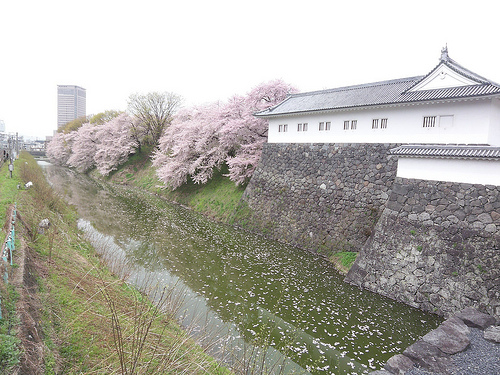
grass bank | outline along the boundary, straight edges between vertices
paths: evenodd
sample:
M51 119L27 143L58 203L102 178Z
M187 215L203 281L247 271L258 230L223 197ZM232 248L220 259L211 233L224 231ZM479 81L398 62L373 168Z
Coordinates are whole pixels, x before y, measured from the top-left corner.
M156 374L160 373L217 374L230 373L204 352L176 322L172 312L176 307L165 303L159 308L110 271L87 241L82 237L76 226L77 216L75 210L58 197L47 183L41 170L32 157L24 153L15 164L13 180L9 178L5 165L0 171L0 219L5 222L7 208L16 201L19 221L24 224L16 227L19 238L19 249L15 251L14 267L8 267L10 284L0 283L3 310L7 313L0 325L0 374L22 373L45 374ZM42 231L38 224L44 219L49 219L50 227ZM17 190L28 181L33 181L33 188ZM168 301L168 290L162 292L162 301Z
M140 153L132 155L126 163L107 177L102 177L95 171L91 172L94 178L103 179L109 182L132 186L148 191L168 200L174 202L184 205L217 221L226 222L234 212L246 187L244 186L237 186L224 175L228 173L227 167L223 167L220 171L215 171L212 179L204 185L196 184L191 181L173 191L165 188L163 183L156 176L156 172L150 160L151 150L146 149Z

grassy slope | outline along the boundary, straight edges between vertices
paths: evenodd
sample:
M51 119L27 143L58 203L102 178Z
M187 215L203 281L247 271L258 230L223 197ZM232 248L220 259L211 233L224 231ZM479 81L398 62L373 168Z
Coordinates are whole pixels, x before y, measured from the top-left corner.
M202 185L189 182L173 191L165 188L163 183L157 179L155 170L152 166L147 151L142 153L133 155L127 162L109 176L105 178L101 177L96 171L91 172L94 178L102 178L113 183L123 184L132 186L152 192L168 200L187 206L216 220L226 222L235 210L245 189L245 186L237 186L225 176L228 170L216 171L212 179L206 184Z
M170 314L157 312L149 302L114 275L104 266L93 249L76 228L76 212L55 195L46 182L40 169L29 155L23 153L21 159L16 162L15 179L7 181L5 165L0 172L0 212L5 221L6 205L16 201L19 213L26 225L27 230L25 234L29 264L29 275L35 275L34 287L38 291L24 306L29 312L41 339L44 353L41 373L49 374L60 373L70 374L83 373L122 373L125 366L130 370L134 363L140 363L141 367L135 373L158 373L158 369L164 366L161 373L177 372L222 374L228 371L220 367L209 357L179 328ZM49 230L42 235L36 231L41 218L49 218L52 224ZM28 179L35 184L29 191L17 191L17 183L25 183ZM142 352L133 337L146 339ZM11 331L21 336L25 323ZM117 344L123 345L123 350L116 350ZM0 365L0 374L8 370ZM121 334L122 339L117 339L117 333ZM1 291L4 297L5 285ZM154 347L156 354L150 352ZM150 369L145 367L151 362Z
M15 306L19 299L19 294L12 285L4 282L4 273L10 269L1 259L0 262L0 307L2 315L0 322L0 374L6 374L10 372L12 368L18 364L20 359L20 341L16 335L17 331L16 328L20 322L17 316ZM13 179L9 178L8 165L6 162L0 169L0 227L3 227L0 233L0 242L6 240L7 230L5 226L8 208L12 206L15 201L18 192L17 187L17 170L14 170Z

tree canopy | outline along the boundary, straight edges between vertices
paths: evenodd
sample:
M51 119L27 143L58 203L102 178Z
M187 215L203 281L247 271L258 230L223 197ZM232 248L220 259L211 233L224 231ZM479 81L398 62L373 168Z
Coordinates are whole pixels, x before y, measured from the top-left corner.
M214 170L227 164L229 178L237 184L243 184L249 180L253 173L261 156L263 144L267 141L268 120L255 117L254 113L279 103L291 93L297 90L279 79L258 85L245 95L235 95L226 102L217 102L183 109L176 113L182 99L178 95L170 93L151 93L144 95L131 94L128 105L129 114L116 111L107 111L90 117L74 129L68 125L64 132L56 134L47 147L47 154L53 163L73 167L83 173L94 167L103 175L107 175L125 161L131 153L141 150L141 144L150 144L157 147L153 157L153 163L159 179L172 189L179 187L190 179L196 183L205 183L212 178Z
M157 169L157 177L173 190L185 183L190 178L196 183L205 183L212 177L214 168L220 168L225 162L229 169L228 177L237 184L245 183L251 177L260 158L263 144L267 141L267 121L253 116L254 113L274 105L285 99L287 95L296 90L279 79L257 86L245 96L234 96L226 103L218 102L182 110L176 117L172 124L165 131L159 142L159 147L153 158L153 164Z
M118 116L123 113L122 111L112 110L106 110L106 111L98 113L98 114L90 116L88 120L89 123L94 124L100 125L104 124L109 121L110 121Z
M134 137L139 144L150 144L156 147L163 132L171 123L175 113L183 100L179 95L169 92L152 92L144 95L140 94L133 94L129 97L128 106L128 112L138 120L134 127Z
M121 164L126 161L129 155L135 152L137 144L132 136L132 124L136 120L125 113L121 113L117 116L113 117L108 121L102 124L97 124L85 123L77 129L67 134L63 133L57 133L47 147L47 155L52 163L60 165L73 167L78 171L84 173L94 167L96 167L102 175L107 175Z

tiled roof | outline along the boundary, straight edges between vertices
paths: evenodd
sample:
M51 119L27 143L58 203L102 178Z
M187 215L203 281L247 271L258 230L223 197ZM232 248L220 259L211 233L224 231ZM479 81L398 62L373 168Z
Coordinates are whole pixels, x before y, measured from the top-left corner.
M496 147L485 145L403 145L390 150L390 155L410 157L442 158L485 159L489 159L496 160L500 159L500 147Z
M500 95L500 85L486 79L468 70L449 58L446 51L438 65L428 75L379 82L304 93L293 94L278 105L254 114L259 117L267 117L308 112L345 109L370 106L412 103L433 100L443 100L473 98L492 95ZM413 87L429 76L442 64L477 83L475 85L427 90L408 91Z
M419 81L422 77L409 78L366 84L312 92L293 94L276 106L256 114L257 116L268 115L275 115L323 110L336 109L394 103L400 97L402 93Z

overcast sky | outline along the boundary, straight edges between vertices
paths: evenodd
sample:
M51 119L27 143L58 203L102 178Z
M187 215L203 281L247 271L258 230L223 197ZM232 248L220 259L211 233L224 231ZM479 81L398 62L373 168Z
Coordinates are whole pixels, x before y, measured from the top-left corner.
M450 57L465 67L493 81L500 82L500 53L498 20L499 0L465 2L433 0L406 1L262 0L179 0L175 1L159 0L60 0L1 0L0 7L0 117L6 123L6 131L42 138L53 133L57 126L57 84L77 85L87 89L87 115L112 109L125 111L129 94L156 91L172 91L182 96L186 106L225 99L234 94L244 94L260 83L278 78L295 85L301 92L426 74L437 65L441 49L447 43Z

